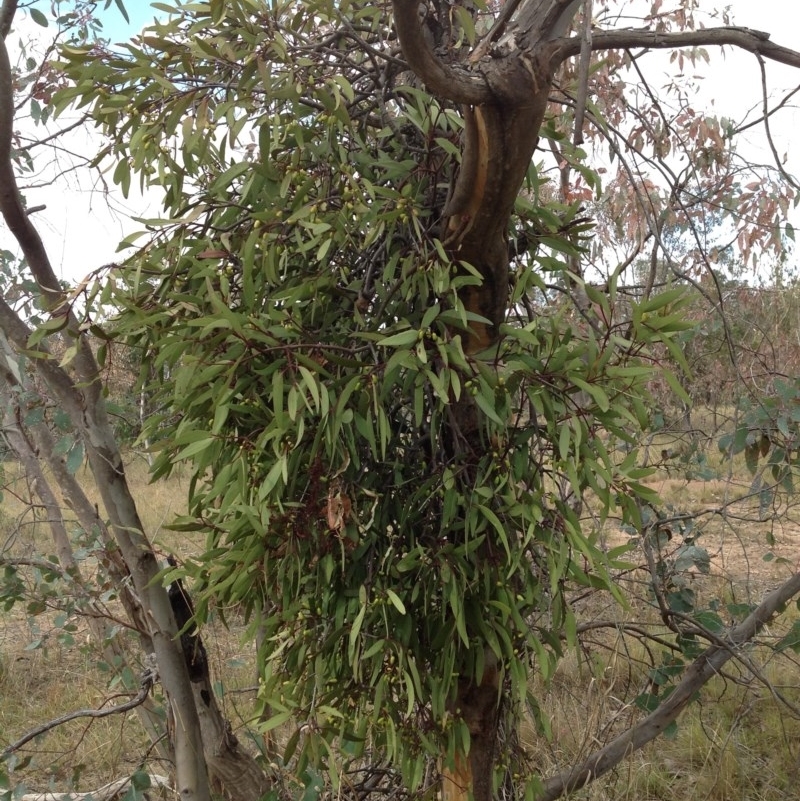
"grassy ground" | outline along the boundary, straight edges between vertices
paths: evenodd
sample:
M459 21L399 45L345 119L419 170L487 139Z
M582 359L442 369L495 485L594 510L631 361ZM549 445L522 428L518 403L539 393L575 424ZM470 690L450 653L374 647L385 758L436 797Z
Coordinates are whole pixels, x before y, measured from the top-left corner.
M800 709L800 667L790 651L780 656L761 646L748 652L769 682L769 687L736 664L702 690L697 703L682 717L675 732L628 758L611 774L570 797L593 801L631 799L650 801L681 799L776 801L793 796L795 776L800 775L800 722L785 702ZM701 480L687 461L667 456L651 482L676 509L700 512L693 536L712 554L711 574L688 571L684 577L702 600L718 596L727 602L753 602L793 570L800 549L800 512L791 498L776 499L772 515L766 520L751 490L752 478L740 463L728 464L710 448L704 465L711 471ZM642 716L632 701L648 683L648 655L642 643L613 631L595 633L580 650L567 654L550 686L535 688L551 722L553 737L549 742L525 723L521 738L533 764L545 777L582 759ZM39 723L77 709L121 702L79 620L72 631L48 611L32 619L20 606L0 614L0 749ZM146 739L133 712L87 723L86 718L56 728L20 752L20 758L32 757L31 764L14 773L35 790L65 789L77 781L82 788L95 787L133 771L146 750ZM252 714L253 680L252 647L240 641L238 633L213 624L205 634L226 710L241 734ZM149 485L144 461L133 458L127 470L151 537L166 551L188 554L202 546L201 541L166 531L164 526L181 507L186 488L180 477ZM4 478L11 487L0 507L0 542L4 552L19 555L47 552L48 533L13 496L15 485L22 495L23 481L7 463ZM643 600L624 609L593 596L578 604L581 619L659 621ZM644 572L636 570L625 578L633 595L647 596ZM611 546L626 539L611 523L606 534ZM653 451L661 455L675 444L664 441L653 442ZM675 550L681 542L678 535L665 548ZM785 627L767 633L779 637Z
M774 801L794 796L794 788L800 765L800 723L768 690L735 666L703 689L697 702L680 718L675 734L660 739L629 757L612 773L570 797L590 801L634 799L686 799ZM523 738L546 776L582 760L613 736L639 719L642 712L625 700L642 686L642 675L631 674L621 655L626 649L621 647L601 655L596 651L591 660L579 660L572 655L564 660L552 685L542 689L553 729L552 743L545 743L529 729ZM796 705L800 701L798 665L781 661L769 663L763 672L775 687L780 687ZM765 650L755 657L770 660Z
M100 655L84 623L77 616L70 618L48 609L34 615L26 604L18 604L5 612L0 604L0 750L42 722L54 719L78 709L93 709L122 703L128 698ZM134 712L93 720L83 718L60 725L19 752L20 759L33 757L28 767L15 771L15 781L21 778L35 790L66 789L75 783L84 788L96 787L133 772L149 744ZM146 528L159 550L184 555L199 550L203 540L183 534L179 537L163 528L172 516L182 511L186 488L180 477L153 484L148 482L146 461L132 457L126 468ZM205 632L224 709L237 727L250 718L255 677L252 665L252 648L239 642L238 634L216 623ZM21 500L26 484L13 463L3 465L5 489L0 512L0 553L24 558L53 552L48 530L42 522L37 521ZM139 659L134 637L120 636L136 667ZM96 500L96 492L87 473L80 478L92 500ZM81 565L87 574L91 574L91 558ZM52 597L49 606L62 605L63 598Z

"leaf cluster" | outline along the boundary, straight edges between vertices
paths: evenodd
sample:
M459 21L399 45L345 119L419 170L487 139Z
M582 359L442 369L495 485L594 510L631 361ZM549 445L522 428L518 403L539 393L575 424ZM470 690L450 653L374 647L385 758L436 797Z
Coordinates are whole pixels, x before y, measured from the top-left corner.
M565 637L574 642L575 622L564 597L567 586L613 588L595 524L581 518L584 498L593 496L600 525L612 509L636 521L641 499L655 500L633 452L619 459L608 443L632 440L647 421L648 347L670 339L683 327L675 293L666 293L620 317L608 297L586 286L605 326L590 325L546 289L541 269L566 274L582 243L562 218L578 209L522 203L512 227L543 239L542 254L516 260L512 312L491 352L467 355L464 345L470 325L485 323L464 308L463 295L483 280L472 267L451 257L438 237L438 215L457 164L460 120L455 110L425 94L403 68L384 6L357 2L288 4L236 1L187 4L118 53L99 47L63 47L64 68L75 82L56 102L84 104L109 137L115 180L125 191L134 179L164 188L164 218L147 220L148 243L99 290L101 300L123 308L115 332L140 349L157 407L145 432L157 451L155 478L186 464L191 474L189 513L175 528L208 533L207 548L188 570L197 580L199 618L213 605L242 607L261 636L260 693L268 730L293 720L296 726L283 757L336 770L334 741L356 756L369 743L400 765L410 787L419 784L429 754L465 752L470 730L454 703L459 677L479 681L489 667L498 670L518 705L527 698L531 668L549 678Z

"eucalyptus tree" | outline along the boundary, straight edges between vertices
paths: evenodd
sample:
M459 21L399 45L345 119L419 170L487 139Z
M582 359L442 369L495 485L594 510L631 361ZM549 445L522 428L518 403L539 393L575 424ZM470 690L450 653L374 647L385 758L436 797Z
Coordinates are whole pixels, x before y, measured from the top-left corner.
M800 55L747 28L696 26L694 2L645 8L644 29L614 28L614 3L597 0L509 0L505 3L213 0L159 8L166 16L125 45L77 44L61 47L61 68L72 83L55 97L56 108L83 107L109 141L97 163L113 165L113 179L126 193L134 181L164 190L163 216L146 220L133 257L101 274L90 296L121 309L114 331L140 349L156 404L145 435L156 450L155 479L184 464L191 472L188 513L174 528L207 533L207 546L185 570L195 591L199 625L213 606L242 608L258 646L260 729L287 731L280 757L300 774L323 769L339 784L343 763L377 754L397 767L409 788L419 789L438 758L446 798L490 799L501 783L520 781L528 796L554 797L608 770L674 720L696 690L800 588L797 576L701 656L664 704L608 748L544 784L529 770L511 767L513 722L530 710L544 732L548 722L530 688L533 673L549 679L563 650L576 644L578 625L569 600L575 588L602 589L624 600L613 578L620 554L600 547L608 521L644 530L643 510L659 503L634 448L649 423L648 383L664 349L681 365L682 291L676 286L625 291L625 270L648 248L653 266L667 262L674 277L687 271L660 235L666 222L689 225L710 206L731 209L743 252L780 245L775 234L795 190L780 164L764 172L756 189L744 190L733 144L736 125L696 114L687 103L671 114L641 73L648 50L685 48L694 60L709 46L733 46L797 68ZM107 487L107 513L122 550L146 603L160 610L153 558L133 510L115 493L123 477L118 456L96 437L104 422L93 417L84 428L90 464ZM61 293L50 293L76 343L72 358L83 399L70 406L78 422L102 409L93 362ZM188 734L204 700L180 696ZM617 264L597 248L615 234L625 243ZM29 335L4 315L9 341L26 348ZM162 637L158 660L174 666L173 639ZM184 686L181 671L161 674L168 691ZM594 170L584 141L610 155ZM600 175L612 161L620 167L604 189ZM3 214L13 231L13 201L3 199ZM679 170L669 152L691 156ZM167 615L156 630L176 632Z

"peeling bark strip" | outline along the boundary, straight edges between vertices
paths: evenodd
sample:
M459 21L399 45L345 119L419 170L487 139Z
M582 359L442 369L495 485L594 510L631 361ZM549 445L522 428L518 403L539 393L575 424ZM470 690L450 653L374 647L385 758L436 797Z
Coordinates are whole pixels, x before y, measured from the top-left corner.
M469 263L483 275L483 285L465 289L462 298L468 310L487 319L489 324L474 323L466 350L472 354L493 345L507 310L509 267L507 240L508 220L535 150L555 71L562 58L560 48L553 40L555 26L563 26L565 12L576 5L574 1L552 0L536 5L541 14L527 21L526 44L519 39L503 53L494 53L456 65L445 64L433 53L423 35L419 21L417 0L394 0L395 21L403 52L411 68L433 93L448 100L464 104L464 138L462 162L450 200L442 214L446 220L444 242L455 259ZM490 48L485 44L478 47L489 54ZM507 35L515 36L515 27Z
M462 219L467 224L474 220L485 190L488 173L488 134L484 117L481 107L466 106L463 111L465 124L463 153L457 180L452 195L443 209L442 215L448 222L445 245L451 244L454 239L460 240L465 232L459 230L459 224Z

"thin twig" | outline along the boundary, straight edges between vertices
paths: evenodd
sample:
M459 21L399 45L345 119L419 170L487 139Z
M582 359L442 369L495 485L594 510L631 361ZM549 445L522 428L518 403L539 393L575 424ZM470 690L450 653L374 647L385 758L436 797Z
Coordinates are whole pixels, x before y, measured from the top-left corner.
M800 191L800 184L786 170L783 166L773 139L769 118L767 79L765 61L761 54L755 53L758 62L761 74L761 79L763 106L763 112L764 128L769 146L773 156L776 167L783 178L795 189Z

